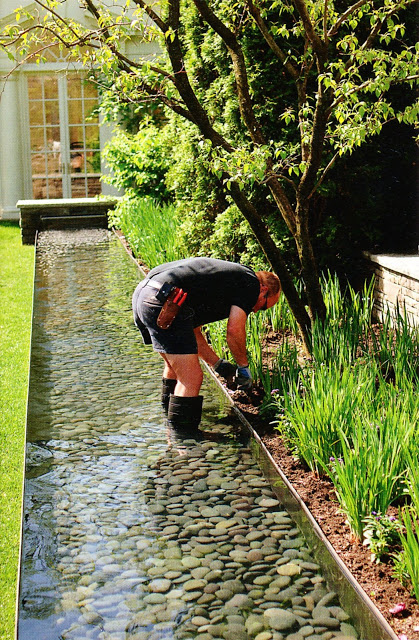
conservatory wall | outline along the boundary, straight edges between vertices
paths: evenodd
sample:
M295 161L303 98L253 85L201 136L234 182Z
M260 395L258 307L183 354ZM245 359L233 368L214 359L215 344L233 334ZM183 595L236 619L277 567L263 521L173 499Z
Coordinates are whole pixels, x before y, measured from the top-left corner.
M68 198L89 198L101 194L114 196L119 194L113 187L101 181L101 177L107 170L101 159L101 152L113 133L114 126L103 122L95 112L99 99L96 85L87 79L87 71L82 66L62 57L58 48L50 48L46 54L47 62L40 64L25 63L18 67L7 56L5 52L0 52L0 220L19 220L19 211L16 204L19 200ZM23 4L20 0L3 0L0 4L0 28L12 22L14 11ZM90 26L91 17L75 3L64 2L61 7L64 17L70 17ZM136 57L153 58L158 50L156 44L142 42L139 38L131 40L130 47ZM25 5L28 10L35 10L35 3L31 2Z

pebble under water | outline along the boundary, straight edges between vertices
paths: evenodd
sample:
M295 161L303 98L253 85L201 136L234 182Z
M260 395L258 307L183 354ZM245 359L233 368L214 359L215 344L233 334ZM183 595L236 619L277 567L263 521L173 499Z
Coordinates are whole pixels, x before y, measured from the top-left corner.
M209 435L201 441L181 441L168 432L160 401L161 358L143 345L131 318L131 296L139 278L139 271L110 232L101 231L44 231L38 241L27 435L27 451L18 640L145 640L193 638L200 640L352 640L358 636L335 593L331 592L298 529L279 503L243 441L223 397L211 379L205 381L202 429Z

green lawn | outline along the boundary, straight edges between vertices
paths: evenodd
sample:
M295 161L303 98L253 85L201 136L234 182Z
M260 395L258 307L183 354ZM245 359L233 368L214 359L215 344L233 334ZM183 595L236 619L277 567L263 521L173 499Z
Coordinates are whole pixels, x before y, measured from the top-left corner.
M23 246L21 242L20 229L17 224L0 222L0 437L0 636L0 640L11 640L14 636L17 573L19 556L20 525L22 490L27 386L28 382L32 305L34 246Z

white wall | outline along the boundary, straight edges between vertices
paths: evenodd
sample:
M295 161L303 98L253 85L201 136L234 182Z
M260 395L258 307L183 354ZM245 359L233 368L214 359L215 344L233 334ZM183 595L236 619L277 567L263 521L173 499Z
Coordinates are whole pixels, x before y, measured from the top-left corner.
M62 69L65 64L51 63L44 65L24 65L10 75L14 65L4 52L0 51L0 78L9 74L6 83L0 79L0 220L19 220L19 211L16 206L17 201L31 198L28 108L25 90L24 74L29 71L56 70ZM14 10L22 6L30 10L38 6L33 2L25 2L21 0L0 0L0 27L12 22ZM87 12L80 8L75 0L67 0L59 5L61 15L72 18L87 25L91 23L92 19ZM134 51L137 57L153 57L158 51L158 45L132 40L130 53ZM100 132L101 149L112 134L112 126L106 124ZM103 184L102 189L103 193L116 196L116 191L113 187Z

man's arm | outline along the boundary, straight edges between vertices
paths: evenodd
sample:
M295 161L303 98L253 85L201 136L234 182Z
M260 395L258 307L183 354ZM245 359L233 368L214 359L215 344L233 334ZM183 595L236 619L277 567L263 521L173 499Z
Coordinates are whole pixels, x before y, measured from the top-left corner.
M227 326L227 343L235 361L239 367L248 367L248 361L246 347L246 325L247 315L244 310L234 305L231 308Z
M208 343L201 331L201 327L196 327L194 331L197 342L198 350L198 356L211 366L213 366L219 361L219 357L213 350Z

